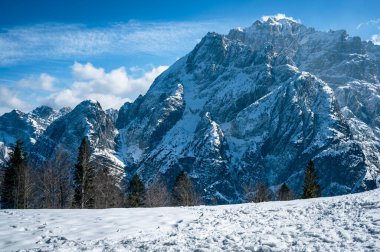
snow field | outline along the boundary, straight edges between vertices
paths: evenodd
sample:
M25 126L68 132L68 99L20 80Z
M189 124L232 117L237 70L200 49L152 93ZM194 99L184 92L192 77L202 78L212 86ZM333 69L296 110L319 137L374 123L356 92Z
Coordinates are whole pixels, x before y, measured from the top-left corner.
M116 251L281 251L380 251L380 188L369 192L335 197L283 202L273 202L218 206L181 207L175 208L78 210L0 210L0 251L7 251Z

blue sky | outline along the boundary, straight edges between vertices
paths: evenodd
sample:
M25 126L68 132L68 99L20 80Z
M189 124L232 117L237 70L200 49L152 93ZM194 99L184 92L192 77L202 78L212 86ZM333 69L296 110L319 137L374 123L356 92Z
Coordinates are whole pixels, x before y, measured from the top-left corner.
M91 98L99 100L104 108L113 107L117 108L126 101L133 101L138 94L146 92L154 78L179 58L189 52L208 31L227 33L230 29L238 26L245 27L264 16L282 13L301 21L304 25L314 27L319 30L346 29L350 35L357 35L380 44L380 1L324 0L314 1L257 0L227 1L220 0L166 1L132 1L128 0L102 1L92 0L60 1L34 0L36 1L2 0L0 4L0 114L15 108L28 111L39 105L45 104L58 108L65 106L74 106L83 99Z

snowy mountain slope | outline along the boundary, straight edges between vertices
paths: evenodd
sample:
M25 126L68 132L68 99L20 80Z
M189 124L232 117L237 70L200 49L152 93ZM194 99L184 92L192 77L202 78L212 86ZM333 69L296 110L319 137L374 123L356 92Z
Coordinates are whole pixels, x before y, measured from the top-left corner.
M96 251L258 251L380 251L380 202L379 197L380 189L357 194L316 199L218 206L200 206L196 207L119 209L75 210L0 210L0 248L4 251L81 251L85 250Z
M237 153L244 153L236 157L236 163L240 164L239 172L243 178L258 181L266 181L272 185L280 184L284 181L294 187L297 194L301 192L305 162L312 158L319 170L320 183L324 193L328 195L343 194L356 189L357 181L361 180L365 174L364 157L359 145L353 139L349 127L343 119L331 89L325 83L309 74L303 72L293 78L289 79L286 83L240 112L232 122L229 131L235 139L248 139L244 145L235 145L234 149L238 149ZM341 176L347 173L351 176Z
M344 31L320 32L288 19L269 18L265 21L257 21L249 28L232 30L227 36L209 32L190 53L178 61L154 81L146 95L140 97L133 103L127 103L121 108L116 126L119 130L118 152L127 165L127 174L138 173L147 184L159 177L167 181L170 186L180 170L187 170L204 196L206 201L233 202L241 198L243 184L251 182L267 182L271 187L286 182L298 193L301 187L304 170L309 159L315 160L324 195L334 195L374 188L379 175L378 111L376 105L379 96L378 88L376 55L365 50L369 44L347 36ZM352 98L359 104L351 103Z
M116 158L114 154L115 143L114 139L117 133L112 120L101 107L99 103L95 101L87 100L79 104L70 112L51 123L40 137L31 150L31 157L33 161L37 163L54 158L60 151L67 151L73 164L76 161L78 148L83 138L87 137L90 143L93 155L93 161L100 165L109 167L120 179L123 175L123 163Z
M345 30L324 32L316 31L312 28L308 28L301 24L289 19L282 19L270 18L265 21L257 21L251 27L244 29L234 29L228 34L229 38L238 40L253 48L258 48L271 44L278 54L286 56L296 66L302 70L312 73L328 83L333 90L344 115L354 135L360 145L366 157L365 161L368 167L366 177L367 181L378 180L380 153L379 137L380 119L380 85L378 77L380 72L380 47L375 45L371 42L361 41L360 37L349 37Z
M29 113L24 113L18 110L14 110L1 116L0 119L0 164L7 159L7 154L9 150L9 147L13 145L16 141L18 139L22 140L26 151L30 151L31 147L35 144L37 140L51 123L60 117L64 115L71 110L68 108L64 108L58 111L46 106L40 106L34 110Z

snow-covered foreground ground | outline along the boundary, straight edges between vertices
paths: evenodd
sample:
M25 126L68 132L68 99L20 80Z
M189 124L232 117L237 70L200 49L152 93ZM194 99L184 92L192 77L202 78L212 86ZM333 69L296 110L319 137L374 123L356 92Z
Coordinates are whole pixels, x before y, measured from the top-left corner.
M82 250L101 251L216 251L224 250L235 251L380 251L380 189L368 192L345 196L286 202L276 202L222 206L176 208L126 209L83 210L0 210L0 251L28 250L26 251L78 251Z

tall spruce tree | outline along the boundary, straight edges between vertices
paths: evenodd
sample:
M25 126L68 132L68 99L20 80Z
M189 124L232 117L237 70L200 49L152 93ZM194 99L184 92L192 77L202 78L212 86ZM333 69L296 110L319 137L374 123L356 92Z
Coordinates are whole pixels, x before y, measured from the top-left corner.
M314 163L311 159L308 164L305 172L305 176L303 188L303 193L302 198L304 199L320 197L321 195L320 187L318 183L317 182L317 177L316 172L314 167Z
M27 208L28 192L29 192L28 183L28 169L27 164L26 155L23 151L22 142L18 139L9 156L9 159L5 167L3 181L1 188L1 208L22 209Z
M133 176L133 177L129 184L128 191L128 201L127 203L129 207L141 207L144 205L145 197L145 187L139 176L137 174Z
M172 195L173 205L180 206L194 206L196 203L196 196L195 191L193 187L193 185L187 174L183 171L181 171L179 175L177 177L173 188Z
M95 195L94 191L94 180L95 174L94 167L90 163L90 155L91 155L89 142L86 137L82 141L78 150L78 160L75 165L74 182L74 190L73 207L80 208L94 208L94 199Z

